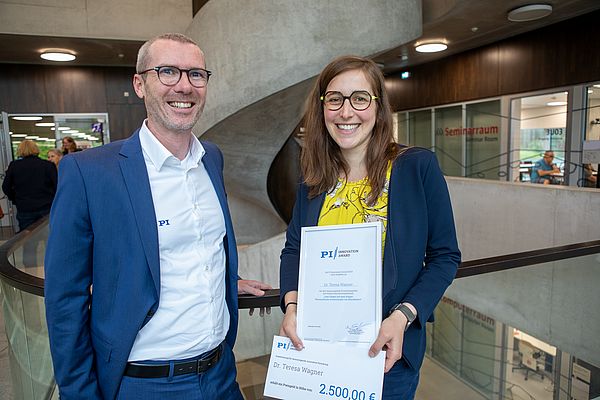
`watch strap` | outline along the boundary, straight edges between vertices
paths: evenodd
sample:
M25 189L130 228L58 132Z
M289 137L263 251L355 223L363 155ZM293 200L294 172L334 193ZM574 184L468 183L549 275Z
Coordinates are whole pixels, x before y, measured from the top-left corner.
M390 311L390 314L394 312L395 311L399 311L403 313L407 319L407 323L405 329L406 331L412 323L413 323L416 318L416 316L409 307L402 303L400 303L393 306Z

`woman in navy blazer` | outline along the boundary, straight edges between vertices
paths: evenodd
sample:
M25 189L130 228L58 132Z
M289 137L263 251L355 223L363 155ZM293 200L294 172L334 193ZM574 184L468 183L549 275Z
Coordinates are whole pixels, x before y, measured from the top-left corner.
M296 348L301 349L303 345L296 332L296 317L301 227L321 225L324 214L336 208L358 208L359 222L382 220L385 234L383 264L383 319L379 334L368 353L373 357L383 349L386 353L383 399L410 399L414 396L425 351L426 321L433 321L433 311L455 275L460 260L451 205L446 183L434 154L425 149L404 147L394 143L392 133L392 116L383 76L377 66L370 60L358 57L345 56L333 60L320 74L307 101L304 119L305 135L301 158L303 181L298 190L292 219L288 228L285 247L282 252L280 269L281 307L285 314L279 333L290 338ZM343 198L345 186L358 185L359 199ZM328 198L342 195L337 205L327 206Z

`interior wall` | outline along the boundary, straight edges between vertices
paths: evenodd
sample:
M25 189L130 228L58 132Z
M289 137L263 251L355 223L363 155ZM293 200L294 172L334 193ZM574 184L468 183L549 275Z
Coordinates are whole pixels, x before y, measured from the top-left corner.
M111 136L111 141L126 138L141 125L146 113L143 102L134 93L132 83L134 68L116 67L86 67L0 64L0 110L9 113L108 113Z
M391 75L386 78L393 110L399 111L499 96L596 81L600 79L600 52L592 50L597 48L597 39L600 35L600 10L534 31L516 36L493 44L448 57L432 62L409 68L412 75L410 79L402 80L399 75Z
M521 112L521 129L532 129L549 128L566 127L567 110L567 106L556 106L552 107L530 108L523 108Z

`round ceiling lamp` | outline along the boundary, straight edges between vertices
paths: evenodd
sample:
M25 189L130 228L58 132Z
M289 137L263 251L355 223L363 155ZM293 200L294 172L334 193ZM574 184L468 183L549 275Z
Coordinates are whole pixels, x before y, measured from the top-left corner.
M416 51L422 53L431 53L438 52L446 50L448 46L445 43L441 42L429 42L431 43L427 43L417 44L415 48Z
M509 21L516 22L522 22L531 21L543 18L551 14L553 9L551 5L547 4L531 4L516 8L508 12L507 17Z
M49 52L43 52L40 56L41 58L49 61L64 62L72 61L76 59L76 56L73 54L65 52L51 51L47 51Z

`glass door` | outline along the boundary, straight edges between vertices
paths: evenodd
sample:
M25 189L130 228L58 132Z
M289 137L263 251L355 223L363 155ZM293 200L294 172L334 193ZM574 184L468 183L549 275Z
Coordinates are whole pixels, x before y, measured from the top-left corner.
M516 181L540 183L541 179L538 170L543 169L550 171L555 164L561 172L552 173L548 180L553 184L564 184L565 149L567 125L568 92L563 91L552 93L520 98L512 100L511 109L512 128L511 159L518 170L513 172L517 177Z

